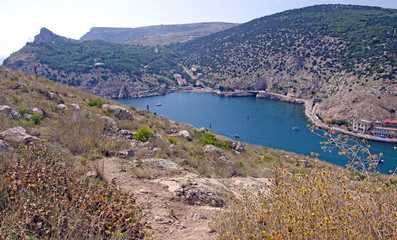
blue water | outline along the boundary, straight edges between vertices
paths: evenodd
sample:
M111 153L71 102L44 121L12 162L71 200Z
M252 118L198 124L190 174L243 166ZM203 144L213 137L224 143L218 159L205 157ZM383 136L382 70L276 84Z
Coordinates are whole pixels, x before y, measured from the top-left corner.
M303 111L303 105L290 104L281 102L264 99L258 99L254 97L237 97L233 98L221 97L212 93L180 92L165 95L146 98L124 99L119 100L121 103L134 106L141 109L146 109L149 105L149 110L168 119L186 123L198 128L204 127L224 136L234 139L234 135L238 133L240 141L272 148L280 149L304 155L308 155L312 152L318 153L320 159L339 165L345 166L348 160L347 158L339 156L336 151L324 153L321 147L320 142L324 140L310 131L307 127L308 123ZM384 163L379 165L380 171L386 173L390 170L394 170L397 166L397 152L392 144L374 142L370 142L372 153L384 153ZM293 131L292 126L297 126L300 131ZM159 102L163 106L156 106Z

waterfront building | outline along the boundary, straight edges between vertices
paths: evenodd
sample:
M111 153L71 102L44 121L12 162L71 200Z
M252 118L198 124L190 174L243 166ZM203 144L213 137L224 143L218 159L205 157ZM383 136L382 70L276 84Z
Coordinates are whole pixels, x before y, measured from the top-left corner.
M384 119L382 125L382 126L387 127L397 128L397 119Z
M383 138L397 138L397 128L386 127L376 126L373 131L373 135L376 136Z
M353 132L358 133L365 134L369 133L373 126L372 122L365 120L358 120L353 122Z
M383 138L393 138L397 139L397 120L393 119L385 119L381 122L377 120L375 123L365 120L354 121L353 124L353 131L354 133L367 134Z

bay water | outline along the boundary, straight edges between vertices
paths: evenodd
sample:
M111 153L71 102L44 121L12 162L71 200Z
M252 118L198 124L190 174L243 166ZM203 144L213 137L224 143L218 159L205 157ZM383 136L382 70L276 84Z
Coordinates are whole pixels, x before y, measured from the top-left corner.
M143 98L125 99L119 99L118 101L124 104L134 106L140 109L148 109L152 112L171 120L186 123L198 128L203 127L224 136L235 139L235 135L239 135L239 141L297 153L307 156L314 152L319 154L318 158L325 161L338 165L344 166L348 163L348 158L338 155L338 151L328 152L324 153L319 142L326 140L311 132L307 126L309 123L304 114L304 109L303 105L291 104L273 100L264 99L260 99L253 97L221 97L212 93L190 92L175 92L167 95ZM384 163L379 164L380 172L387 173L397 167L397 150L394 149L395 144L375 142L369 142L372 154L379 153L383 153L383 157ZM292 127L297 127L298 131L293 130Z

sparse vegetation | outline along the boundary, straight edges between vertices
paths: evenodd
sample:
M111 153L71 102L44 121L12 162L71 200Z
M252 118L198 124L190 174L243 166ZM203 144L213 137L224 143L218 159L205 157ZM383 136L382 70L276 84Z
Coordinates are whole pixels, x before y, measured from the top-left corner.
M340 155L347 155L351 160L346 169L332 170L330 166L322 167L315 161L309 160L309 168L305 167L297 170L275 167L271 187L258 192L255 188L248 190L242 198L231 198L227 211L219 215L214 225L220 239L328 239L332 238L355 239L394 239L397 235L397 196L396 177L394 173L389 176L382 176L376 170L377 162L373 161L379 156L372 155L364 140L361 144L352 145L348 143L348 137L329 132L323 135L329 140L323 143L329 149L340 149Z
M144 165L141 160L149 158L165 158L200 176L213 177L247 176L272 178L273 184L262 192L250 191L240 199L230 198L226 208L213 225L220 239L228 239L305 238L323 239L322 236L352 238L395 238L397 217L396 180L394 175L384 176L373 171L364 172L364 168L373 167L374 154L369 160L367 155L354 155L362 158L352 158L350 168L344 170L294 154L259 146L244 144L244 152L237 154L230 149L235 143L210 132L198 131L190 126L169 121L145 111L127 107L133 114L133 121L114 119L118 128L138 132L133 137L140 141L134 156L124 161L129 164L119 171L129 172L133 177L150 179L157 176L164 177L179 175L179 169L173 168L156 170L152 167ZM118 129L106 125L99 116L109 114L98 107L89 107L88 103L93 99L104 102L105 100L80 90L12 71L5 67L0 67L0 103L29 114L32 108L40 107L47 115L37 125L25 119L11 119L0 113L0 131L17 126L23 126L28 133L41 138L38 143L13 145L14 150L0 153L0 235L6 238L42 238L129 239L150 237L141 221L139 207L132 196L117 190L113 183L105 181L103 164L109 156L116 158L121 150L131 149L131 143L118 133ZM66 104L76 103L82 107L80 111L69 108L63 111L57 109L58 103L42 95L47 91L58 92ZM327 137L333 141L323 144L325 151L332 150L331 145L339 141L341 155L353 156L352 147L343 149L345 138L329 132ZM222 148L227 161L221 160L217 154L203 152L204 147L208 143ZM195 133L191 142L182 137L172 137L168 135L185 129ZM27 91L20 92L12 87L16 81L27 84ZM105 101L111 104L119 104L110 100ZM362 151L356 146L353 150L367 153Z
M333 125L344 126L349 127L351 125L350 122L349 122L345 120L339 120L333 119L328 121L327 120L327 124Z
M134 136L133 138L136 140L143 142L147 142L153 135L153 131L149 128L146 126L144 126L139 129L138 130L138 131Z
M101 108L104 103L102 100L98 99L96 100L92 100L86 104L91 107L95 106L99 108Z

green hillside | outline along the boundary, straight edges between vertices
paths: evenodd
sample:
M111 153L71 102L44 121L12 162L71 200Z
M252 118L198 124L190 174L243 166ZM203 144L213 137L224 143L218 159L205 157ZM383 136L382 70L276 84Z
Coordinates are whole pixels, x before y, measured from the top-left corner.
M325 118L357 119L362 118L374 120L378 117L396 117L387 112L397 109L395 98L397 91L395 78L397 71L397 11L393 9L344 5L319 5L284 12L260 18L233 28L183 44L174 45L174 49L188 66L200 66L204 82L216 88L267 90L304 98L320 98L324 100L318 113ZM365 113L364 105L376 109ZM360 102L368 101L361 106L356 106ZM382 95L383 100L377 98L378 94ZM343 104L345 108L334 108ZM358 107L362 112L354 112Z

